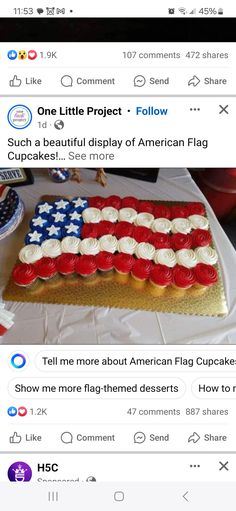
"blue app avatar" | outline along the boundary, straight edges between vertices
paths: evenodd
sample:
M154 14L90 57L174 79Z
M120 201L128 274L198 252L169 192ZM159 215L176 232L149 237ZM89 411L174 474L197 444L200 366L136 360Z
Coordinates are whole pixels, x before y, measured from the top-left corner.
M10 50L8 53L8 58L11 60L15 60L17 57L17 52L14 50Z
M13 417L17 415L17 408L16 408L12 406L8 408L7 412L10 417Z

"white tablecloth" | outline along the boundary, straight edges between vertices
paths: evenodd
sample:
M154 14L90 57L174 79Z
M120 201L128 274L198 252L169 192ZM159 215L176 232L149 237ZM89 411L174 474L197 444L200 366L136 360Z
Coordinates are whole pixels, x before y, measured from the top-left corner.
M77 195L106 195L117 194L121 196L133 195L139 198L193 201L202 201L206 204L216 246L220 256L229 310L228 316L224 318L214 318L136 311L103 308L17 303L7 303L7 308L15 313L15 324L0 341L5 344L136 344L229 344L236 343L236 252L221 227L213 212L186 169L161 169L156 184L109 175L108 180L109 185L104 189L94 181L94 171L83 170L83 180L81 184L70 181L64 184L55 184L48 178L46 170L35 170L35 185L22 187L18 191L26 206L26 214L23 224L8 238L0 242L0 290L2 291L8 279L24 237L29 220L39 199L42 194Z

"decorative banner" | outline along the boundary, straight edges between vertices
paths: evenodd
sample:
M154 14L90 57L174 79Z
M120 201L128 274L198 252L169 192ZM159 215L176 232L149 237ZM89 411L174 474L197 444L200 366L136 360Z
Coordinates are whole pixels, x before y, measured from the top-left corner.
M9 185L13 187L26 185L33 184L34 180L32 173L29 169L17 168L0 168L0 184L2 184Z

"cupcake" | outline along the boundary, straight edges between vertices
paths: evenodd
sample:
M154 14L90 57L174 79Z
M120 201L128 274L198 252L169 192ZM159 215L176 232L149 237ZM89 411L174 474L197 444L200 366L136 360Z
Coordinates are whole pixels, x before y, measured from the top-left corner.
M68 213L71 208L71 203L67 199L62 198L53 202L53 207L56 212L66 213L67 211Z
M180 218L187 218L189 215L189 211L187 207L188 206L182 205L174 205L170 207L170 217L171 219Z
M208 230L209 226L209 222L207 218L201 215L196 214L194 215L190 215L188 218L188 219L191 224L192 229L199 229Z
M106 206L108 207L104 207L101 211L102 215L102 219L108 221L113 222L111 223L116 223L118 219L118 209L115 208L111 206Z
M74 197L71 202L71 207L72 205L73 210L75 210L79 213L83 212L87 207L88 209L88 200L85 198L78 197Z
M173 250L190 249L192 248L192 236L189 234L185 234L178 232L179 233L175 233L170 237L171 245L171 246Z
M152 202L148 201L139 201L138 210L139 213L148 213L153 214L154 206L154 204Z
M79 247L79 251L81 255L94 255L94 256L99 253L100 249L100 245L98 240L94 238L84 238L80 243Z
M80 239L74 236L66 236L68 237L64 237L61 242L61 252L64 253L68 253L77 254L79 253Z
M188 216L195 215L195 214L205 216L206 212L205 210L205 206L201 203L197 202L189 202L187 205L188 212Z
M72 223L76 225L81 226L83 225L83 221L82 214L77 212L78 211L71 211L68 215L68 217Z
M115 233L114 233L117 239L128 236L128 237L132 237L133 233L135 229L134 225L132 223L125 221L119 221L115 226Z
M144 212L140 213L139 212L135 220L135 224L138 226L144 226L148 228L151 228L152 224L154 220L154 215L150 213Z
M36 230L33 231L28 233L25 238L25 243L26 245L35 244L40 245L44 240L45 239L44 234L43 232L40 232Z
M211 286L217 283L218 281L218 274L216 269L212 266L207 264L202 263L198 263L194 270L194 272L196 280L196 287L202 288L206 288Z
M176 252L176 256L177 264L181 266L183 266L187 268L193 268L197 265L198 261L198 258L195 252L191 249L181 249Z
M61 239L62 235L62 231L60 226L56 227L55 225L51 225L45 229L45 235L44 237L48 239Z
M109 234L111 235L115 234L116 227L114 223L110 221L106 220L102 220L98 225L98 237Z
M209 265L214 265L217 263L218 259L218 255L216 251L216 250L209 246L205 247L199 247L195 249L195 251L196 257L199 263L203 263Z
M49 224L48 218L44 218L40 215L36 216L34 216L31 220L30 224L30 228L34 231L35 230L39 230L37 231L42 232L43 228L47 227Z
M83 209L82 215L84 223L98 223L103 219L102 217L102 213L100 209L94 207L90 207L84 210Z
M87 223L83 225L81 229L81 238L83 239L88 237L97 238L99 237L99 224L95 223Z
M38 261L34 264L34 268L36 273L38 277L44 280L47 280L53 277L57 274L57 270L55 261L56 260L49 257L44 257Z
M133 233L133 237L138 243L145 242L149 242L152 235L152 231L147 227L143 226L134 226Z
M161 264L166 266L170 268L173 268L176 264L177 263L176 256L175 252L171 249L157 249L154 256L154 260L155 264Z
M154 220L152 224L152 230L154 233L157 232L168 234L171 230L172 229L172 225L171 221L165 218L158 218Z
M153 260L155 255L155 247L149 243L144 243L144 242L138 244L135 251L135 254L138 259Z
M107 272L113 270L114 265L113 264L113 254L109 252L105 251L102 251L96 255L96 262L98 270L99 270L102 272Z
M126 275L130 273L133 267L135 260L132 256L133 255L122 253L120 253L115 255L113 259L114 267L117 272L122 275Z
M112 207L118 210L121 208L122 201L120 197L116 195L112 195L112 196L107 197L105 202L105 206L108 207Z
M212 241L212 237L210 232L208 230L200 229L196 229L192 232L191 236L192 240L192 246L195 247L203 247L208 246L210 245Z
M126 207L127 208L121 208L119 211L119 221L123 221L131 223L134 223L137 216L137 212L135 209Z
M22 248L19 253L19 259L22 263L31 264L32 264L41 259L43 256L42 250L40 246L35 244L30 244L32 245L27 245Z
M168 206L161 204L157 204L159 205L155 205L153 210L153 214L155 218L163 218L170 219L171 213L170 214L170 209Z
M35 211L36 215L40 215L43 218L48 218L48 216L52 214L53 210L54 209L52 204L50 204L47 202L41 202L37 204Z
M133 278L138 281L144 282L145 280L149 279L151 271L153 266L152 262L146 259L137 259L139 260L135 260L131 273Z
M56 267L58 272L65 276L73 274L75 272L75 268L78 257L74 254L68 253L62 253L56 260Z
M32 285L37 279L37 275L33 265L31 264L20 263L15 266L12 273L13 280L16 285L23 287L28 287Z
M66 213L57 212L53 212L50 218L51 224L55 225L57 227L63 227L65 225L67 218L67 217Z
M89 277L96 274L97 268L96 257L92 255L82 255L78 257L75 266L75 271L81 276L85 277Z
M180 217L173 219L171 223L172 223L172 232L175 233L188 234L191 232L192 228L192 224L191 224L189 219Z
M151 271L150 278L150 282L155 286L163 289L170 285L172 282L172 269L164 265L159 264L155 265L154 265Z
M111 235L105 235L101 237L99 241L100 249L102 251L107 251L113 254L118 250L118 242L116 237Z
M96 196L88 198L88 207L91 208L103 209L105 207L106 199L100 196Z
M80 237L81 232L81 228L80 226L75 224L71 222L64 226L61 232L61 237L72 236Z
M135 210L139 209L138 208L139 200L137 198L130 196L126 196L128 197L124 197L121 202L121 208L131 208Z
M42 244L41 249L42 247L43 256L54 258L59 256L60 254L61 256L61 243L59 240L53 239L49 239L51 240L45 240Z
M195 275L194 270L184 267L185 266L176 265L173 269L173 287L183 290L187 289L194 285L196 283L196 279Z
M151 233L151 238L150 236L149 242L157 249L167 249L171 248L171 239L170 235L165 233L161 233L157 232L158 233Z
M121 253L132 255L134 254L136 249L138 245L134 238L128 237L122 237L118 242L118 251Z

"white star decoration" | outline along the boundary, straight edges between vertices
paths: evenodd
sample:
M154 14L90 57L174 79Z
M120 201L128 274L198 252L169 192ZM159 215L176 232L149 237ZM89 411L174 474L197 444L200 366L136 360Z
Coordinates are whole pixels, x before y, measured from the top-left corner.
M58 212L54 214L51 215L55 218L54 219L55 223L59 222L63 222L65 217L66 217L66 214L63 214Z
M30 242L40 242L42 235L43 234L36 232L38 231L32 231L34 232L30 233L29 233L28 237L29 235Z
M62 199L59 201L55 202L56 208L57 209L61 209L65 210L66 208L69 203L69 202Z
M51 226L46 229L48 232L48 234L49 236L58 235L59 230L60 232L60 227L56 227L53 225Z
M81 220L82 216L81 214L80 214L75 211L74 212L69 214L70 217L72 221L75 220Z
M45 213L50 213L51 209L53 209L53 206L49 205L47 202L38 206L39 212L40 214Z
M77 234L78 232L79 226L77 226L72 223L68 224L70 225L65 226L65 228L67 232L67 234L73 233Z
M35 227L36 226L43 227L44 223L46 223L46 219L45 221L42 217L38 217L34 219L32 219L32 222Z
M86 206L87 201L80 198L76 198L78 199L75 199L72 201L74 205L74 207L84 207L85 204Z

